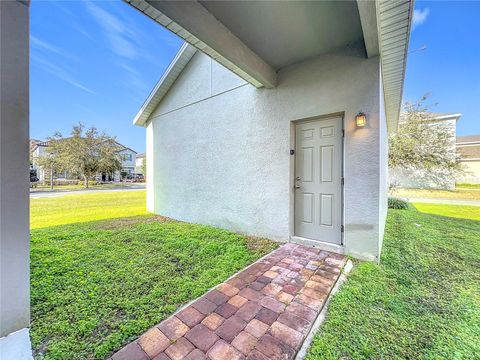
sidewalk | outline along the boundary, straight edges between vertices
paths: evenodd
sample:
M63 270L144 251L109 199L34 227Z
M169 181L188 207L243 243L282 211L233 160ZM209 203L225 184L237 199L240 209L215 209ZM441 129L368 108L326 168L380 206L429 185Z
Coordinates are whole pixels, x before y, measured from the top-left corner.
M438 204L459 205L476 206L480 206L480 200L474 200L452 199L430 198L407 198L409 202L414 203L433 203Z

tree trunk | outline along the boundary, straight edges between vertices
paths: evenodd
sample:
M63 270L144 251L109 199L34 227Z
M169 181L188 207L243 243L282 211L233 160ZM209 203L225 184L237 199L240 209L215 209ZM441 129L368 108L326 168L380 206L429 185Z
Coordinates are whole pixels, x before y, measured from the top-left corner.
M50 186L52 192L54 189L53 174L53 166L52 164L50 171Z
M88 178L85 174L84 177L84 187L87 188L89 187L88 180Z

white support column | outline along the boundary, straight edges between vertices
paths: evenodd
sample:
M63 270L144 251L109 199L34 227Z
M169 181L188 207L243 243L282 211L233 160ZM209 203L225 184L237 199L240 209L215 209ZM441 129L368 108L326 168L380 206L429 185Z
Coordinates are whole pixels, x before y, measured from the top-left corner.
M30 318L29 249L29 90L29 1L0 1L0 356L1 360L20 359L32 359L28 330Z

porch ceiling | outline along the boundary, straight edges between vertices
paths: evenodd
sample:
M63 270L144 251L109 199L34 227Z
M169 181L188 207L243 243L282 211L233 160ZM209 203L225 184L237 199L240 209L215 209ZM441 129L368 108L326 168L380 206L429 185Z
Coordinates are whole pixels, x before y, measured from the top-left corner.
M356 1L297 1L293 2L271 1L201 1L199 2L246 45L276 70L301 61L342 48L349 44L363 39L363 35Z
M385 108L389 131L395 131L397 127L402 95L411 19L413 14L413 0L341 1L255 1L174 1L152 0L124 0L160 24L164 26L232 71L256 87L275 88L277 81L277 71L284 67L316 56L334 51L354 42L364 40L367 58L380 55L381 59L385 100ZM148 117L147 111L142 117Z

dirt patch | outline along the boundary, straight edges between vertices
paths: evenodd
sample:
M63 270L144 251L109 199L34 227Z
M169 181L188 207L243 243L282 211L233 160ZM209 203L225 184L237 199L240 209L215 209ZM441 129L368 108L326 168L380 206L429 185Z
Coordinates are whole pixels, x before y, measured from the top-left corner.
M278 247L278 244L271 240L265 238L250 236L245 236L245 243L247 247L249 250L254 252L259 251L266 251L264 250L270 251Z
M113 230L125 228L141 223L166 222L171 222L176 221L170 218L158 215L154 216L139 216L107 220L100 222L96 227L103 230Z

